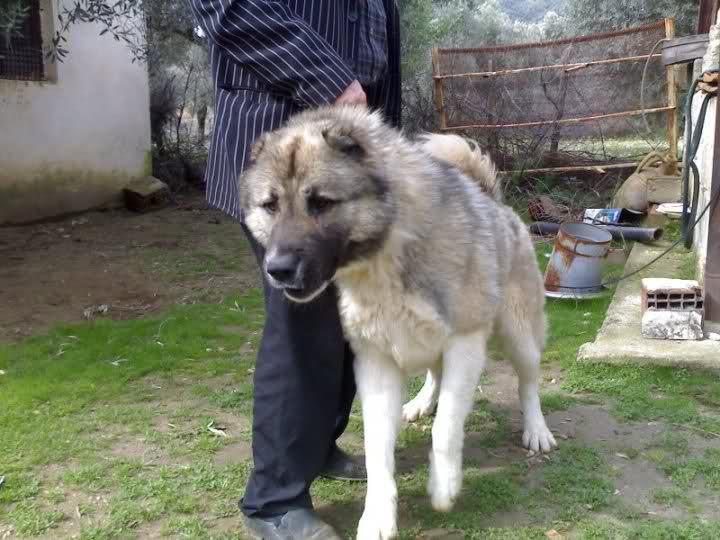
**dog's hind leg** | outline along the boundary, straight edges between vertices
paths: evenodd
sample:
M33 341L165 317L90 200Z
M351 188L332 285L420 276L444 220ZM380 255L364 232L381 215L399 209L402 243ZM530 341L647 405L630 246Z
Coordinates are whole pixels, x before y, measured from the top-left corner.
M543 311L521 296L519 291L510 290L504 310L500 315L499 332L503 347L518 376L518 391L524 418L523 446L536 452L548 452L558 444L547 426L541 409L539 393L541 353L545 338L545 324Z
M436 367L428 369L423 387L414 398L403 406L402 411L402 417L405 422L412 422L433 413L437 404L438 395L440 390L441 370L440 362Z
M376 350L356 350L356 358L354 363L357 386L362 406L367 476L367 490L364 511L358 527L357 540L385 540L397 537L397 489L394 477L395 466L394 451L400 424L402 402L403 376L393 359Z
M439 511L449 511L453 506L462 486L462 455L464 440L464 423L473 405L475 391L485 363L487 334L482 332L451 338L444 351L441 382L436 415L432 430L432 450L430 454L430 476L428 484L428 490L433 508Z

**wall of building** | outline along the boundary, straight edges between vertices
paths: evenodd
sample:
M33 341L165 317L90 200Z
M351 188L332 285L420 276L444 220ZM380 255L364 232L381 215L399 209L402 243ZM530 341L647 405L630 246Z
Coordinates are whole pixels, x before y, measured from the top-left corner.
M703 131L695 161L698 168L700 183L697 210L698 214L702 212L709 202L713 171L713 159L715 139L715 126L717 98L713 97L709 102L705 118L702 127ZM693 66L693 77L696 78L707 72L720 69L720 23L720 14L717 21L709 28L709 42L706 53L702 60L696 61ZM694 234L694 246L697 256L697 269L696 274L701 282L704 276L707 249L708 229L710 212L706 212L696 227ZM698 91L694 96L692 106L693 130L699 129L698 116L706 94Z
M63 62L48 67L49 80L44 82L0 80L0 224L32 221L109 204L119 200L122 188L131 178L148 174L151 147L149 109L149 88L147 68L143 63L132 63L132 55L127 46L108 35L99 36L100 28L90 24L77 24L70 29L66 47L70 52ZM52 30L54 0L43 1L43 31L46 41Z
M699 147L695 162L698 167L700 182L698 205L698 214L708 205L712 178L715 131L715 124L716 98L711 98L707 110ZM697 270L696 274L701 281L703 277L707 250L707 243L709 215L707 211L697 226L694 233L694 245L697 256ZM698 116L705 94L700 92L693 97L693 129L696 129Z

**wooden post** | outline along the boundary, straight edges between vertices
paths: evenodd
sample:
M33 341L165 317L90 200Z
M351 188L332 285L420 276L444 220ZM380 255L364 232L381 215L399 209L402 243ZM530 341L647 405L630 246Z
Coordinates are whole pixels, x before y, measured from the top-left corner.
M718 6L718 0L701 0L699 9L697 27L697 34L704 34L708 33L711 25L714 24L717 16Z
M442 130L447 129L447 120L444 106L443 79L435 78L434 81L434 98L437 111L439 115L440 129ZM432 66L432 70L433 76L440 75L440 67L439 52L437 47L434 47L431 52Z
M669 147L669 152L671 160L676 160L678 155L678 140L679 136L678 129L677 105L678 103L676 73L676 69L674 65L666 66L668 107L674 107L668 110L667 117L667 135ZM665 24L666 38L671 39L675 37L675 23L673 18L665 18Z

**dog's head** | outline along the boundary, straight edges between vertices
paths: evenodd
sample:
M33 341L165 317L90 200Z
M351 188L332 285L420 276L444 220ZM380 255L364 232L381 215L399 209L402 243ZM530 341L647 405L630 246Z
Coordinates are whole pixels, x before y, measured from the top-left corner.
M253 235L266 249L263 268L271 285L283 289L288 298L297 302L310 302L323 291L339 268L371 256L381 248L393 219L394 205L380 150L388 141L376 140L384 131L381 118L362 109L353 107L331 107L295 116L284 128L262 135L252 148L251 165L240 180L241 201L247 226Z

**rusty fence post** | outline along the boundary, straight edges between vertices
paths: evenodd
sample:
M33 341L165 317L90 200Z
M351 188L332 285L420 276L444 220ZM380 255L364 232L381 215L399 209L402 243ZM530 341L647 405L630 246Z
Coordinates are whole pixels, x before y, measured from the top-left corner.
M442 70L439 50L437 47L433 47L431 51L432 70L434 81L434 98L436 107L439 117L439 124L440 130L447 130L447 117L445 109L444 96L444 80L440 77Z

